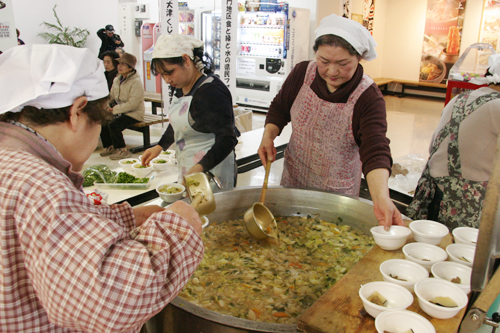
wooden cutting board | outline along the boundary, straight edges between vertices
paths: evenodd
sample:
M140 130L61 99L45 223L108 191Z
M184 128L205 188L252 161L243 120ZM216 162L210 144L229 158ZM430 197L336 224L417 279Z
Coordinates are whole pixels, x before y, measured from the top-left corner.
M406 259L401 249L393 251L386 251L375 245L350 271L298 318L297 328L301 331L309 333L339 333L344 332L349 333L376 332L374 319L364 311L363 304L358 294L361 285L374 281L384 281L379 269L380 263L390 259ZM429 316L419 308L417 296L413 292L414 302L407 310L413 311L427 318L434 326L437 333L448 333L457 332L466 310L462 309L455 317L448 319L436 319ZM452 237L449 233L439 245L444 249L452 242ZM409 242L415 241L410 238Z

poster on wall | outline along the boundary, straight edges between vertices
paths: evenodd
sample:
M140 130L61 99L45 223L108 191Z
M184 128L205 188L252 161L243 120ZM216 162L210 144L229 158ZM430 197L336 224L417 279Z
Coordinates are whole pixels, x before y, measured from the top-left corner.
M373 36L374 13L375 11L375 0L363 0L363 27L364 25Z
M425 27L423 44L420 68L419 81L433 83L446 83L449 71L459 58L461 37L466 0L428 0L427 5Z
M486 0L484 4L483 15L481 25L480 35L479 42L491 44L496 51L496 52L500 52L500 1L490 0Z

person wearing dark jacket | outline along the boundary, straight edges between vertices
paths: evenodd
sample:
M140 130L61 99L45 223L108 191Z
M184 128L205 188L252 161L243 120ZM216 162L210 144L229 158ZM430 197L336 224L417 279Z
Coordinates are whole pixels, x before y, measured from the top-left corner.
M105 75L107 82L108 86L108 90L111 90L113 83L114 78L117 76L118 72L118 63L117 59L121 58L120 57L120 56L117 52L113 51L106 51L103 55L103 63L105 70Z
M98 30L97 35L101 39L102 43L99 52L99 56L98 54L99 59L103 60L103 56L104 52L109 51L115 51L117 47L123 47L124 44L119 35L116 34L112 25L106 25L106 27Z

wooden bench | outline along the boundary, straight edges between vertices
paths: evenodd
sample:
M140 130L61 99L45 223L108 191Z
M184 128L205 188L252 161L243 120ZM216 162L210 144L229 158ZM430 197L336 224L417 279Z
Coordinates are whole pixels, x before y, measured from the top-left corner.
M129 129L143 133L143 146L134 147L129 150L133 153L136 153L144 150L154 146L158 143L150 143L150 126L154 124L162 123L168 121L168 118L161 115L151 114L144 114L144 120L135 124L127 129Z
M161 108L162 106L162 97L161 93L151 92L145 91L144 94L144 101L147 102L151 102L152 106L152 112L155 116L157 113L157 108Z
M436 98L443 99L438 96L428 96L413 94L407 94L406 89L427 91L447 94L447 85L442 83L434 83L417 81L386 78L381 78L373 78L374 82L380 87L383 94L388 94L397 95L400 97L404 97L408 95L416 96L420 96L430 98ZM387 86L391 83L402 84L401 92L389 91Z
M402 90L400 96L401 97L402 97L406 96L405 90L406 86L408 86L415 87L411 89L426 91L443 93L446 94L447 87L446 84L442 83L436 83L416 81L404 80L394 80L393 82L402 84Z

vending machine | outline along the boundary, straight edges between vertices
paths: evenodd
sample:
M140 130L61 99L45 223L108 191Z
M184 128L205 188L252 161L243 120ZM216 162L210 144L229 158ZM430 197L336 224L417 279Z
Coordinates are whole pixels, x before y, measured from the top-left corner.
M271 102L280 89L285 79L296 64L308 59L309 49L309 34L310 14L308 9L289 7L288 3L261 3L253 1L246 3L245 11L240 11L238 19L238 52L236 68L236 84L234 100L239 105L258 111L266 112Z
M215 69L215 73L219 75L220 69L220 60L221 38L222 33L221 30L221 16L220 11L208 10L201 12L200 38L204 43L204 50L209 54L213 61Z

